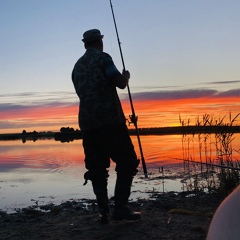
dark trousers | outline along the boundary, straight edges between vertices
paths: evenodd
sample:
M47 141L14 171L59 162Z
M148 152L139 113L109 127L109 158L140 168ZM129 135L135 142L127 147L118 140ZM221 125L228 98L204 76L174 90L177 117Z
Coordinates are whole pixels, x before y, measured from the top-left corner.
M126 125L122 124L123 125L111 126L107 126L100 129L96 129L85 131L83 133L83 144L85 156L85 165L88 170L85 174L85 179L92 181L93 190L96 196L100 210L106 208L107 196L107 189L108 169L110 166L110 159L116 163L116 167L117 177L115 189L115 206L121 206L127 204L130 195L132 182L133 178L136 174L139 163Z

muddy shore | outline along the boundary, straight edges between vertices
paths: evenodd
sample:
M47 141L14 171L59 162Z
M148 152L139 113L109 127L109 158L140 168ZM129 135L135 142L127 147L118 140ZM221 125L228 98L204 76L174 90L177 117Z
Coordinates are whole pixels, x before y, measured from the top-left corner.
M98 222L98 212L95 200L68 201L58 205L51 204L43 206L39 209L35 207L30 207L20 210L16 213L8 214L4 212L0 212L0 239L23 240L53 239L56 240L77 240L81 239L92 240L96 239L101 240L119 239L126 240L145 239L149 240L156 239L187 239L198 240L205 239L213 215L223 198L216 193L209 194L202 192L183 192L179 193L169 192L168 193L156 194L149 200L140 200L130 203L131 208L142 213L142 219L138 221L115 221L111 220L109 224L103 225ZM110 210L112 211L113 205L110 200Z

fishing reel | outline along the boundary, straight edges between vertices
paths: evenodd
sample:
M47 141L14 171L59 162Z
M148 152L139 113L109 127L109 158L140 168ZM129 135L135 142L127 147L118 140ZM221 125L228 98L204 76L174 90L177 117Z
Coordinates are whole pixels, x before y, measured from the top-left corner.
M138 116L133 115L129 115L129 119L127 119L129 127L131 124L135 124L133 125L136 126L138 120Z

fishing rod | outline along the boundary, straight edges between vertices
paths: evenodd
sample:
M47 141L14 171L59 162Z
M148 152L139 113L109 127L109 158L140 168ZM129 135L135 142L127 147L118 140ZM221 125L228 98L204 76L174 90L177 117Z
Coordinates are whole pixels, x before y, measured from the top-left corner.
M135 127L137 135L138 142L140 151L141 158L144 174L147 179L148 177L147 170L145 160L143 154L142 146L141 143L140 139L139 130L137 124L138 117L135 114L133 103L130 90L129 85L127 85L128 93L131 107L132 113L132 115L129 115L130 121L129 123L133 123ZM113 18L116 32L119 47L122 63L124 72L126 70L125 67L122 51L121 47L121 43L120 41L118 32L116 22L114 13L113 8L113 6L111 0L110 0L110 4Z

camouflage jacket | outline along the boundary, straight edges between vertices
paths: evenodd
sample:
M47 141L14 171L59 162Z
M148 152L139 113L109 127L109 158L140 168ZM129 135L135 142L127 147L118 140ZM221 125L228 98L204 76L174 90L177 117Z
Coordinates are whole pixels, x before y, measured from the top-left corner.
M106 74L104 65L106 58L112 61L111 57L106 53L90 48L85 53L77 62L74 67L72 74L72 80L77 94L80 100L79 111L79 125L82 131L87 130L98 128L100 128L103 126L120 124L121 123L125 123L126 121L121 105L117 92L116 87L109 79ZM112 63L114 67L116 66Z

